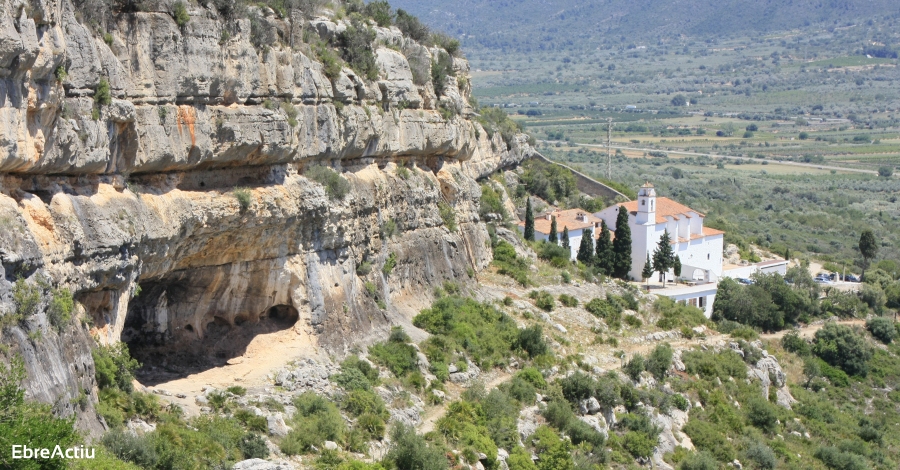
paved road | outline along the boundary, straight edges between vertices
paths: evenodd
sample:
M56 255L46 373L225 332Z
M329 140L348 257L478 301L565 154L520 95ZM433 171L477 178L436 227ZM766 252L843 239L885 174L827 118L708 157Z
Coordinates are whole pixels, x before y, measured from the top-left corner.
M667 153L672 154L695 156L703 156L718 159L741 159L742 161L749 162L774 164L804 167L814 169L833 170L874 175L879 174L874 170L868 170L818 164L797 162L778 160L774 160L713 154L671 150L661 150ZM615 149L641 151L643 152L662 151L659 149L632 147L612 145L611 148ZM574 145L587 147L606 148L606 145L596 144L589 144L575 143ZM550 143L553 141L541 141Z

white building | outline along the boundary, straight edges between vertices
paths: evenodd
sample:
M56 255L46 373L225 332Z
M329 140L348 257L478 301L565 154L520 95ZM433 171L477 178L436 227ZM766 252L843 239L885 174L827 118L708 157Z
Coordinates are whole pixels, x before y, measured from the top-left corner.
M558 244L561 244L561 239L564 229L568 228L570 251L570 259L575 259L579 248L584 230L589 230L592 237L596 238L600 231L601 219L581 209L572 209L546 212L535 216L535 241L548 241L554 216L557 222L557 234ZM524 221L519 221L518 225L520 232L524 233Z
M703 226L705 215L666 197L657 197L655 189L647 182L639 191L637 200L611 206L593 215L606 222L610 229L614 231L619 210L627 210L632 243L631 279L640 280L648 254L651 258L664 232L668 231L674 254L678 256L682 264L681 279L692 284L714 284L705 288L691 286L681 295L666 295L703 309L709 317L715 295L715 285L723 273L724 232ZM665 273L665 280L674 280L674 272Z

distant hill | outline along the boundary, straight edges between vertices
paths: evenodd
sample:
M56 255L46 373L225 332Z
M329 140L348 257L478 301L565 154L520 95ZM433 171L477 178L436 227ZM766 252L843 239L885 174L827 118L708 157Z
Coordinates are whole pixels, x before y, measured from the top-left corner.
M669 41L678 39L683 35L695 37L724 36L759 32L782 31L815 24L841 26L869 19L900 16L900 3L896 0L760 0L752 1L720 0L480 0L392 0L392 6L406 10L418 16L431 26L462 38L465 47L471 50L481 48L522 51L554 49L577 50L608 44L638 41Z

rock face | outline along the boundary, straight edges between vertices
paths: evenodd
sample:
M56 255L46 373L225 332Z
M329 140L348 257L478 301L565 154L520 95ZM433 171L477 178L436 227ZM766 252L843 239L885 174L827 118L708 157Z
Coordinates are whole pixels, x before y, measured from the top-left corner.
M120 341L170 349L201 342L246 325L270 324L309 335L317 344L336 351L366 340L425 305L431 297L432 286L483 268L491 259L487 231L478 218L479 185L474 181L533 153L523 135L506 144L497 132L491 138L471 117L466 80L447 79L444 96L436 96L432 84L417 85L407 55L430 58L438 53L406 39L395 29L373 27L381 41L375 50L378 78L370 81L346 67L329 78L300 37L304 28L327 39L347 26L321 17L311 21L278 19L269 11L261 11L267 32L254 48L248 19L225 20L213 9L189 4L190 22L179 28L163 3L118 15L106 25L107 39L79 21L82 16L69 0L35 0L24 9L14 0L0 13L0 83L5 99L0 102L0 311L13 311L12 291L17 278L41 290L41 307L2 336L25 360L31 397L57 406L62 415L91 416L96 397L90 335L105 343ZM43 313L57 287L74 292L77 318L56 331ZM336 197L309 176L312 165L332 166L348 183L346 196ZM450 231L439 207L452 208L458 228ZM465 77L469 64L455 58L453 72ZM99 430L95 419L87 417L81 428ZM381 268L391 258L397 263L386 275ZM391 220L398 229L391 235L382 229ZM27 338L34 330L43 332L40 342ZM456 111L448 120L438 108ZM376 285L376 296L367 292L367 284ZM110 100L99 99L108 85Z

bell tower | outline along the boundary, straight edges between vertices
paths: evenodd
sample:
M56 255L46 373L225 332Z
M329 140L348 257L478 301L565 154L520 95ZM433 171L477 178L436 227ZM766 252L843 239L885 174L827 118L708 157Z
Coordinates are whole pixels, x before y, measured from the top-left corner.
M653 185L647 182L640 188L638 195L638 205L636 217L636 223L640 225L655 224L656 222L656 193Z

